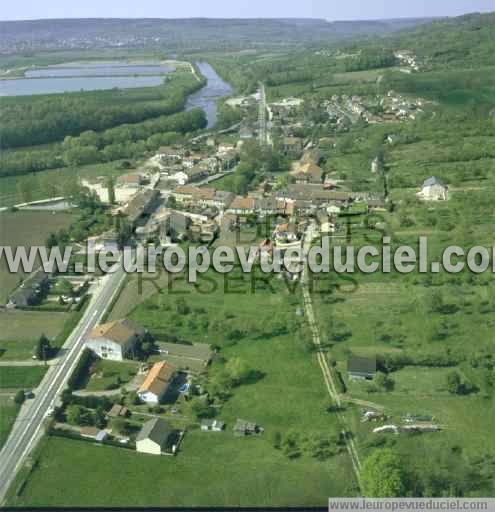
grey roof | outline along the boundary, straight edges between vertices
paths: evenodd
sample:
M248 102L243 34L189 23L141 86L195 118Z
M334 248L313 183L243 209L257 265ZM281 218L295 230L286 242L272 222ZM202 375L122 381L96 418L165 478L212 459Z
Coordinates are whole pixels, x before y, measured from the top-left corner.
M165 446L170 435L172 434L173 430L169 423L162 419L158 418L155 418L145 423L136 438L136 441L141 441L147 439L151 440L163 447Z
M376 374L376 359L367 358L350 355L347 362L347 366L348 372L353 373Z
M424 187L438 185L443 187L447 187L445 183L440 179L434 176L432 176L424 181L423 186Z

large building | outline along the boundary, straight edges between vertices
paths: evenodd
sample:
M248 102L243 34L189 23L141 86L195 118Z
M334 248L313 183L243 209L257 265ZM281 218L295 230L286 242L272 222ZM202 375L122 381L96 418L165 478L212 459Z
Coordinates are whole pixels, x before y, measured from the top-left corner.
M168 450L172 434L174 432L171 426L164 420L159 418L155 418L145 423L136 438L136 448L137 452L155 455L160 455Z
M159 404L161 400L167 391L176 374L176 368L165 361L155 363L148 373L143 383L138 391L138 395L141 400L149 404L155 405Z
M85 343L86 347L96 354L99 358L117 361L122 361L124 358L132 356L137 343L144 337L146 331L142 327L127 319L123 319L99 325L92 330L88 336Z

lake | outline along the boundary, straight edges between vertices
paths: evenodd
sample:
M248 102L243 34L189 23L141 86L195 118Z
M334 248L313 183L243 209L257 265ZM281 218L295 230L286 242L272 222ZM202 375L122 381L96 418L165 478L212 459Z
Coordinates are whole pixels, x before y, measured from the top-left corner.
M76 64L29 69L25 73L25 78L6 80L0 80L0 96L20 96L56 93L98 90L117 88L128 88L151 87L160 85L165 74L174 71L173 67L163 66L158 63L130 64L107 62L106 63Z
M217 101L232 94L233 90L230 84L224 81L216 72L211 65L205 62L197 62L196 65L203 76L207 79L207 83L203 88L189 96L186 105L186 110L190 110L196 108L200 108L204 110L206 114L208 122L208 128L215 127L217 120Z

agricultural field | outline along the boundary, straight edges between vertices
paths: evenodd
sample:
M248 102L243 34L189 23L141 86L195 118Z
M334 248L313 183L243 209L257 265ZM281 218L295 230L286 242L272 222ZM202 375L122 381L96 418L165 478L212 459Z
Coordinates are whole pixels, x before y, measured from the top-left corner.
M19 246L29 247L43 245L50 232L68 227L75 218L71 213L58 213L54 214L48 211L21 211L13 212L5 211L0 213L0 246L10 246L14 249ZM0 304L5 304L9 294L16 286L19 282L23 274L19 272L15 274L9 272L4 257L0 261Z
M41 381L47 370L46 366L0 366L0 388L9 389L22 389L35 388Z

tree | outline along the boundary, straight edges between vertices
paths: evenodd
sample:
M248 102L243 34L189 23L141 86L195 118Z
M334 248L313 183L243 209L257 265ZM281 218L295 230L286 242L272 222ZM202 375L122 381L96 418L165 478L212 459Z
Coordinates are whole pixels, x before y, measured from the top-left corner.
M31 202L33 199L33 191L34 185L32 177L26 177L18 181L17 186L17 190L23 202Z
M128 425L127 421L123 418L118 418L113 419L111 424L112 430L114 430L118 433L122 435L126 434L128 429Z
M19 405L19 406L23 404L26 398L23 390L18 390L14 397L14 400L15 404Z
M102 406L98 406L96 409L95 414L95 426L101 429L105 427L106 425L106 416L105 411Z
M363 490L367 497L387 498L403 496L406 490L405 482L406 476L403 463L398 455L390 449L381 449L372 453L364 462L362 473Z
M35 346L33 355L39 360L45 360L49 358L51 354L52 348L49 340L43 333L38 340Z
M203 399L199 398L194 398L191 402L191 409L192 411L198 419L209 418L213 417L215 414L215 409L209 406L207 402Z
M272 433L272 442L273 446L275 449L279 449L281 448L282 436L280 432L278 431L276 431Z
M236 386L241 384L247 381L251 376L253 372L249 365L245 361L238 357L234 357L227 362L225 366L225 369L230 378L232 382L232 385Z
M70 405L67 409L66 414L68 423L74 425L80 425L82 424L83 414L83 408L77 405Z
M382 372L378 372L376 375L374 380L377 387L385 391L392 391L395 385L394 380L391 378L386 374Z
M111 176L107 179L106 185L108 190L108 200L110 205L116 204L115 203L115 182L114 178Z

